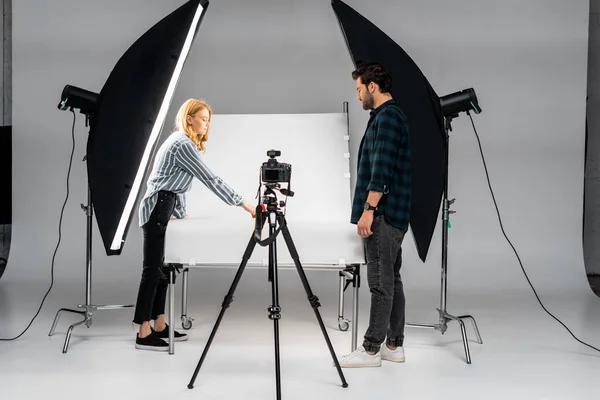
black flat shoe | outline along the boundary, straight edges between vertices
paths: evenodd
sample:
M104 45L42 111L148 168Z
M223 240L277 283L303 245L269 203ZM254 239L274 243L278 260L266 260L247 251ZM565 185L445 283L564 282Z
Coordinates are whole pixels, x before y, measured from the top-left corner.
M156 334L157 337L163 340L168 342L169 340L169 328L168 324L165 324L166 326L164 330L159 332L154 330L155 329L151 328L152 332ZM180 342L188 340L189 338L187 334L181 333L177 331L174 331L174 341L176 342Z
M158 337L156 333L152 330L151 334L144 338L140 338L138 333L136 337L136 341L135 348L137 349L155 351L167 351L169 346L167 342Z

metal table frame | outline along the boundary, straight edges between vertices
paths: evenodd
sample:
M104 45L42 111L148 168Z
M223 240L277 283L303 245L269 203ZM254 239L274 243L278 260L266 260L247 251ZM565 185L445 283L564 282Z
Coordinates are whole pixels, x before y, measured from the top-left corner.
M360 278L361 264L350 264L348 265L340 265L341 270L337 270L339 277L338 322L338 328L342 331L347 331L352 323L351 351L357 348L358 323ZM181 319L182 329L189 330L192 326L193 322L193 318L189 317L187 304L188 300L188 295L189 269L201 267L237 267L237 264L195 264L193 265L169 263L169 286L168 290L169 300L168 325L169 325L169 354L173 355L175 351L174 346L175 292L175 273L182 272L182 296ZM345 291L352 284L353 293L352 321L344 318L344 309ZM326 271L331 272L336 270L333 267L325 268L321 265L307 264L302 264L305 269ZM256 264L248 263L247 268L266 268L261 264ZM293 265L280 264L279 269L292 269Z

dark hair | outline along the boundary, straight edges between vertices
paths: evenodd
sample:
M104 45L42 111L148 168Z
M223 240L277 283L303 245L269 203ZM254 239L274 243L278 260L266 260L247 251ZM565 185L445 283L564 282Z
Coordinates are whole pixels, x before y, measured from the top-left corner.
M367 85L371 82L377 83L382 93L391 93L392 89L392 77L390 71L383 65L376 63L361 63L352 73L352 77L355 81L360 77L363 84Z

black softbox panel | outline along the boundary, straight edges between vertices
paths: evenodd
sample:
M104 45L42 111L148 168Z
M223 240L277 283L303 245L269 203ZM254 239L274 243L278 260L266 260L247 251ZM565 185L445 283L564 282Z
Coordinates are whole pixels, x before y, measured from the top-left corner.
M101 236L108 255L120 254L122 246L117 250L111 250L111 245L136 176L152 130L199 5L204 8L194 34L194 38L209 2L205 0L193 0L186 3L156 24L135 42L124 54L115 66L99 95L97 109L91 121L91 126L87 149L87 164L88 176L92 197L92 202ZM139 202L140 193L138 193L123 235L124 242L133 215ZM151 162L147 162L144 177Z
M364 62L378 62L390 69L393 79L392 95L406 115L410 132L412 167L412 208L410 222L420 260L425 261L437 221L443 193L445 161L445 132L439 98L419 68L402 48L376 26L342 1L332 0L332 6L339 23L355 67Z

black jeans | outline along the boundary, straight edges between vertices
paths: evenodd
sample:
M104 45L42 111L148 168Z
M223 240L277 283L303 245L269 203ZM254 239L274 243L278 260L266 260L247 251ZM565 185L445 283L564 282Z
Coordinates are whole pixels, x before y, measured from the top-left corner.
M364 337L363 345L366 351L378 352L384 340L391 346L402 346L404 338L405 314L405 299L400 272L402 261L402 244L406 231L392 226L387 222L383 216L376 216L371 227L373 234L365 240L367 264L367 277L371 295L371 300L369 325Z
M136 304L133 322L138 324L155 319L165 312L166 294L169 282L169 269L164 266L164 242L167 225L173 213L175 205L176 195L172 192L160 190L156 204L147 223L143 227L143 269Z

